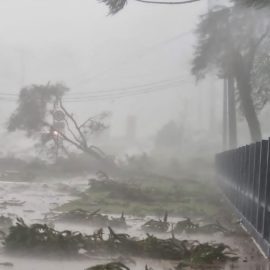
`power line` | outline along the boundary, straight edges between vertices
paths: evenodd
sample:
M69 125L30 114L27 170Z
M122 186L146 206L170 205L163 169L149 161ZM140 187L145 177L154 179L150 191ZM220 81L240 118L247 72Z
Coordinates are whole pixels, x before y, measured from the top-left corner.
M176 78L173 78L165 80L143 84L133 86L129 87L123 87L116 89L105 90L99 91L92 91L72 93L68 93L68 96L70 96L73 98L76 96L82 97L83 95L85 98L85 94L87 96L90 94L96 94L111 93L115 93L125 91L125 92L127 91L139 89L143 87L153 86L157 86L171 82L178 81L182 81L181 79L174 77Z
M143 92L147 90L156 91L160 90L158 89L166 90L167 87L175 85L177 86L181 85L179 83L183 82L183 80L176 80L174 81L169 81L166 83L153 85L149 84L148 86L139 88L139 89L132 89L127 88L123 91L124 90L117 92L113 92L103 93L95 95L91 95L80 97L82 96L77 97L65 98L65 100L85 100L89 99L108 98L112 98L117 97L120 95L128 96L134 94Z
M176 85L172 85L165 87L167 88L149 88L144 89L141 91L133 92L133 93L112 95L102 96L91 97L82 99L63 99L63 101L67 103L71 103L96 102L101 101L114 100L119 99L126 98L143 95L155 93L162 91L167 91L177 89L179 89L179 84L174 84ZM1 101L6 102L17 102L17 100L16 99L12 99L0 98L0 103Z
M175 86L168 87L165 89L153 89L145 90L142 92L133 93L128 95L124 95L112 96L105 97L92 99L74 100L64 100L64 102L75 103L80 103L85 102L89 103L104 101L112 100L112 101L120 99L133 97L136 96L145 95L155 93L166 90L167 91L177 89L179 89L179 85L173 85Z
M121 93L112 95L94 96L86 98L80 99L64 99L64 101L68 101L72 102L77 101L82 101L97 100L110 99L114 99L120 97L129 97L134 95L138 95L146 93L154 92L163 91L167 90L169 87L175 86L179 86L179 84L171 84L173 85L168 85L165 89L164 87L160 88L150 88L142 89L142 90L129 93Z
M84 92L70 93L66 98L66 99L87 98L87 97L100 96L111 94L118 94L131 92L137 90L143 90L147 88L148 87L165 87L170 84L173 83L183 82L185 80L175 77L174 78L166 79L159 81L142 84L114 89L103 90L99 91L92 91ZM16 97L16 99L19 95L19 93L4 92L0 92L0 98L9 98Z

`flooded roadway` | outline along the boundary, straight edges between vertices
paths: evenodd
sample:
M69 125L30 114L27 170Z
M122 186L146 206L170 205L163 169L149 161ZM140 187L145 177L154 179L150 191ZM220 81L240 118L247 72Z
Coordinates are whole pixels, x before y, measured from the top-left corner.
M67 180L51 180L46 182L1 182L0 191L0 215L10 216L15 219L15 217L22 217L27 224L40 222L57 207L61 205L77 198L76 194L88 188L88 183L87 178L76 178ZM182 235L178 236L180 239L197 240L204 242L212 241L217 242L223 242L238 250L241 257L239 263L228 264L224 269L255 270L269 270L270 268L267 260L263 259L259 253L251 242L250 238L224 237L219 233L214 235L206 235L202 236L194 235ZM10 262L14 264L12 269L17 270L57 270L64 267L67 270L83 270L90 266L106 262L110 262L113 258L109 257L105 258L91 258L83 260L68 259L54 260L40 259L28 257L16 257L4 254L2 249L0 256L0 262ZM144 269L146 264L155 270L172 269L176 264L166 261L136 259L136 265L130 265L130 268L135 270ZM127 229L127 233L133 236L144 237L145 233L140 228L145 221L152 217L146 217L146 219L139 219L132 217L127 217L127 224L131 226ZM67 229L91 234L96 228L86 225L82 225L66 223L56 223L54 225L56 230L63 230ZM170 234L159 234L158 236L164 238L169 238ZM179 220L171 217L169 221L173 223ZM0 269L5 269L5 266L0 266Z

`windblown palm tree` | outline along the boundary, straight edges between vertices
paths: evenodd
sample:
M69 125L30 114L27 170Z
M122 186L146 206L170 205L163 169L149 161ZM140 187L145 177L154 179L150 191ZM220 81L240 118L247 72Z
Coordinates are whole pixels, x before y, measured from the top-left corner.
M241 2L246 5L249 6L259 7L258 8L264 7L269 5L270 7L270 0L233 0L236 2Z

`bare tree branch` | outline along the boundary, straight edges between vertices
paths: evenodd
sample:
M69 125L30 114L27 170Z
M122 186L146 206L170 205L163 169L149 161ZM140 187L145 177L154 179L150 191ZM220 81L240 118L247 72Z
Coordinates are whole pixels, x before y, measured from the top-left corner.
M76 142L81 143L81 142L77 136L75 134L70 127L69 122L68 123L67 119L65 119L65 122L68 130Z
M62 139L68 142L74 146L78 149L89 154L99 160L105 161L104 160L107 158L101 155L102 150L99 154L97 151L94 150L99 148L94 147L88 147L83 145L76 142L60 131L56 130L53 126L46 122L43 122L43 125L48 127L50 129L51 133L56 132L62 137Z
M258 49L261 44L265 39L268 35L270 31L270 27L267 27L267 28L264 34L262 34L262 36L254 43L253 44L250 49L249 56L248 67L249 65L250 70L252 69L254 61L255 56Z
M63 105L61 98L60 101L59 101L61 109L63 110L66 115L73 123L81 138L83 146L86 148L87 148L87 142L85 137L81 131L81 130L75 119L73 117L65 108Z

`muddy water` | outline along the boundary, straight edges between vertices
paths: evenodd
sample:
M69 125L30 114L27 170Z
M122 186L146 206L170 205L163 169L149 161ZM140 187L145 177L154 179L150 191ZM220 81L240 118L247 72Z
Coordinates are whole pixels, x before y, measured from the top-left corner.
M48 183L42 182L35 183L21 182L1 182L0 189L0 215L9 215L13 217L18 216L23 218L28 223L38 222L43 219L51 211L57 207L71 200L76 199L76 192L82 191L88 187L87 178L82 179L78 178L63 181L55 180ZM236 264L229 264L224 268L227 270L231 269L250 270L270 270L268 262L261 257L249 238L243 237L242 238L228 237L224 238L221 234L217 234L209 236L197 235L192 236L183 234L177 237L181 239L196 240L203 242L213 241L214 242L223 242L238 250L238 252L241 256L240 262ZM91 258L83 260L60 259L58 260L45 260L28 257L15 257L7 256L2 252L0 255L0 262L12 262L14 265L13 269L18 270L58 270L62 267L66 270L83 270L90 266L110 261L116 258ZM175 264L167 261L147 260L136 259L136 265L130 265L130 268L135 270L144 269L146 264L156 270L172 269ZM145 220L127 217L127 222L130 226L126 232L133 236L144 237L145 233L139 229ZM73 224L55 223L55 228L61 230L67 229L79 231L86 233L92 233L96 228L84 225ZM169 238L170 234L160 234L159 237L165 238ZM177 222L179 219L170 218L170 222ZM0 270L6 267L0 266ZM145 219L150 219L150 216Z

